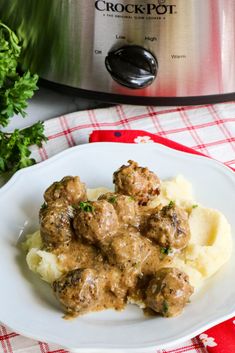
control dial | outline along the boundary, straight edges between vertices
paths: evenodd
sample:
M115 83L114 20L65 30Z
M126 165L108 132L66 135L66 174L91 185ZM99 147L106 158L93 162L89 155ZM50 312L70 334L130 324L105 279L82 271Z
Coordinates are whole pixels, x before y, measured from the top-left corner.
M151 52L140 46L134 45L129 46L125 46L113 51L109 52L105 60L105 64L107 69L111 75L113 79L122 85L132 89L139 89L144 88L152 84L157 75L158 67L158 63L156 59Z

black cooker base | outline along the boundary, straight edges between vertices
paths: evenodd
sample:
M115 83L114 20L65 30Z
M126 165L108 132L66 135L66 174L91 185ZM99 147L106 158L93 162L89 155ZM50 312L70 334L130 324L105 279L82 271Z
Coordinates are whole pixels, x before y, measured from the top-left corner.
M64 93L76 96L83 98L102 102L104 106L109 105L107 106L118 104L144 105L161 106L173 106L194 105L198 105L219 103L231 101L235 101L235 93L201 96L179 97L152 97L130 96L91 91L82 89L75 88L68 86L55 83L42 79L41 78L39 84L58 91Z

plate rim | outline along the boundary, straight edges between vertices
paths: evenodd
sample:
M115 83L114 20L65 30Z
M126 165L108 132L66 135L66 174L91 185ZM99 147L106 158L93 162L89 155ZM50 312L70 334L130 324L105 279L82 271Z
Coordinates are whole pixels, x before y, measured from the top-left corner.
M197 336L215 326L223 322L232 318L235 314L235 309L232 313L225 315L221 318L219 318L210 323L208 323L194 330L193 332L178 338L166 343L156 345L145 345L136 347L126 348L126 346L121 346L118 348L114 348L110 345L109 347L103 347L100 345L96 348L83 345L79 347L71 347L59 342L60 341L47 340L46 343L61 346L63 349L68 350L72 353L103 353L101 352L108 353L136 353L134 352L141 353L148 353L152 352L157 349L167 349L180 344ZM18 332L16 333L30 339L39 341L44 342L45 340L41 335L35 336L34 334L22 332L19 328L14 328L6 323L2 324L7 326L12 330Z
M68 148L52 156L47 159L37 163L31 166L18 170L4 185L0 187L0 194L6 192L11 185L16 182L18 178L25 173L30 173L31 170L43 168L43 167L55 162L65 156L73 153L77 150L93 148L93 146L105 146L103 145L110 146L132 146L135 148L143 148L150 149L155 145L166 151L182 155L183 156L192 158L196 160L200 160L218 167L219 168L222 169L232 177L234 177L234 171L229 167L224 164L224 163L205 155L200 155L175 149L171 147L155 142L154 143L138 144L133 143L111 142L93 142L95 143L90 143L78 145Z

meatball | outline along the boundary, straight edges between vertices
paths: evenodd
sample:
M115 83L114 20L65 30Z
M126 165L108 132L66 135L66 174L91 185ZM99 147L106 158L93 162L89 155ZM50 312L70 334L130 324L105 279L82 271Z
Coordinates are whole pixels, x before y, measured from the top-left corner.
M159 254L159 248L154 246L149 240L142 236L136 229L132 228L128 228L128 229L118 234L111 240L109 245L107 248L103 248L108 259L109 263L118 266L122 270L126 270L130 273L129 269L133 270L131 272L138 275L146 274L155 273L157 268L159 268L161 262Z
M50 249L58 247L62 245L68 244L71 240L73 236L73 231L71 226L71 222L73 215L73 208L65 203L61 200L58 200L50 203L44 207L40 210L40 230L43 243L46 248Z
M53 283L53 289L60 302L65 306L68 313L75 316L83 314L87 312L102 310L106 308L114 308L118 310L123 309L127 300L127 288L121 285L121 272L114 268L109 268L104 266L103 268L95 269L76 269L71 271L64 275Z
M53 289L57 297L61 303L65 306L68 313L83 313L89 311L95 310L100 295L103 289L103 285L100 279L97 271L93 269L76 269L67 273L53 283Z
M145 255L145 251L144 244L138 232L134 230L128 230L129 231L118 234L111 241L109 245L105 250L107 256L110 263L117 266L122 269L129 268L133 267L140 272L141 270L141 264Z
M71 205L76 204L77 204L81 201L83 201L87 200L86 188L84 183L81 182L79 177L77 176L73 177L71 176L67 176L62 179L62 180L58 182L54 182L45 192L44 194L44 198L47 203L49 203L58 199L62 199L67 201L66 202Z
M115 185L115 191L118 193L131 196L141 205L146 205L149 200L154 196L159 194L160 186L160 179L152 172L147 168L139 167L137 163L133 161L128 161L129 165L124 165L118 170L114 173L113 177L113 181Z
M145 303L147 307L164 316L165 317L174 317L180 314L185 306L189 301L190 296L193 294L193 287L190 285L188 276L183 272L175 268L163 268L157 272L155 276L149 283L146 293Z
M108 201L104 200L99 200L91 202L81 203L77 213L75 216L73 223L76 235L82 238L91 244L100 244L115 234L119 226L118 218L113 206Z
M117 214L119 221L122 226L126 226L130 225L138 227L137 226L139 225L138 206L136 202L132 197L124 195L112 193L107 193L100 196L98 200L106 200L113 205L114 208Z
M161 209L156 209L156 212L149 217L146 222L144 235L162 247L163 251L167 252L171 249L182 249L187 245L190 238L190 231L187 212L177 206L172 202L167 206L166 206Z

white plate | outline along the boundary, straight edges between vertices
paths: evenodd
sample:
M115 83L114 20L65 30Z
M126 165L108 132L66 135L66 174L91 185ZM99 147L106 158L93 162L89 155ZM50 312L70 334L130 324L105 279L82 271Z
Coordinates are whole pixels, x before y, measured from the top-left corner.
M28 270L23 255L16 246L20 235L36 230L38 226L38 210L43 201L43 191L54 181L66 175L79 175L89 187L112 186L112 172L129 159L133 159L154 171L163 179L175 176L181 173L193 183L196 199L204 205L222 210L235 231L235 174L221 164L207 158L183 153L155 144L140 145L128 144L97 143L72 148L38 165L19 171L0 191L0 247L1 251L0 262L0 277L1 281L0 300L0 320L4 323L23 335L40 340L59 344L79 353L148 352L155 349L172 346L196 335L215 324L231 317L235 314L235 257L233 252L231 261L218 273L194 296L182 315L173 319L165 319L160 317L146 318L140 309L131 305L124 312L107 311L86 315L71 321L64 320L59 306L49 286Z

